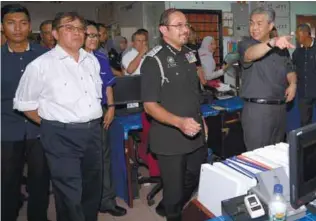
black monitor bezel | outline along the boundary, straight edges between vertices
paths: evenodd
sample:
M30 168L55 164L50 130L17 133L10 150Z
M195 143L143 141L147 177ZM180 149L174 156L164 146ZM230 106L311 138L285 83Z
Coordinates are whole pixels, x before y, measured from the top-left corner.
M301 206L307 204L312 201L316 198L316 177L306 183L302 183L301 180L302 173L299 172L302 170L302 163L299 163L302 152L301 148L299 146L298 140L301 135L306 133L315 132L316 135L316 123L315 123L291 131L288 136L289 150L289 167L290 175L289 173L290 179L290 201L293 208L297 209ZM300 188L307 188L306 194L300 195ZM316 167L316 161L315 164Z
M119 83L125 81L129 81L134 82L132 81L138 80L139 81L139 85L141 85L140 80L141 82L141 75L133 75L131 76L123 76L115 77L115 81L116 81L115 85L113 87L113 93L114 101L114 105L122 105L132 103L142 103L141 96L142 95L140 93L139 98L140 99L130 99L122 101L119 101L115 99L117 97L116 93L118 90L117 85L121 84ZM140 89L139 88L140 92L141 93L141 87ZM128 94L128 91L124 91L127 92ZM120 93L122 93L121 90ZM121 89L123 89L122 87ZM124 89L126 89L125 87Z

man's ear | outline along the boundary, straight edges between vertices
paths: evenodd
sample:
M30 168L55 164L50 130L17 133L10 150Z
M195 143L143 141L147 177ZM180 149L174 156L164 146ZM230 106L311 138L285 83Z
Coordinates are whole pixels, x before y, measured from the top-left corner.
M165 26L160 26L159 28L160 32L164 35L167 31L167 27Z
M57 41L58 39L58 33L56 29L53 29L52 32L52 34L55 40Z
M272 21L269 25L269 31L271 32L273 28L275 25L274 21L273 23Z

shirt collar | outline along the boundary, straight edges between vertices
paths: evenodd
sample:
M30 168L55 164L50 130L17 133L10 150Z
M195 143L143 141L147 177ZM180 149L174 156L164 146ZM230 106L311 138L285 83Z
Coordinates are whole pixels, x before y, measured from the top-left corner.
M56 44L55 48L52 50L54 50L54 54L61 60L66 58L68 57L73 58L58 44ZM85 59L88 55L89 53L84 50L85 49L80 48L79 51L79 58L78 63L79 63Z
M183 47L180 52L179 50L178 50L169 44L167 42L163 41L163 45L165 45L170 52L175 55L180 54L182 51L183 53Z
M316 38L312 38L312 42L310 47L313 47L315 39Z
M13 53L15 52L9 47L8 43L4 43L6 44L2 46L7 49L8 52ZM33 48L32 48L30 43L28 41L27 49L26 47L25 52L28 51L33 50Z

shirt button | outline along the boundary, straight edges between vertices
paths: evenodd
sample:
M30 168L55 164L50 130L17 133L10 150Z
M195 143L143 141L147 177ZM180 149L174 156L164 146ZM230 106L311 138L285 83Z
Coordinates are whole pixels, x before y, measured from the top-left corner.
M21 70L22 74L24 71L22 68Z
M81 77L81 80L83 80L83 77Z
M176 73L176 75L179 75L179 73Z
M91 104L88 106L91 107Z
M25 119L25 123L27 123L29 121Z
M20 60L23 60L23 57L20 57Z
M87 91L85 91L85 94L87 94Z

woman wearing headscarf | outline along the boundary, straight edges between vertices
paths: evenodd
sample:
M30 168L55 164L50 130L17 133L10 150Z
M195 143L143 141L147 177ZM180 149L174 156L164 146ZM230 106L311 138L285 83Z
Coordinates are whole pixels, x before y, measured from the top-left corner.
M212 80L221 76L224 74L226 66L225 65L219 70L215 71L216 67L216 63L214 59L213 54L215 53L216 47L216 43L213 37L209 36L206 37L205 36L200 47L198 51L201 61L202 66L204 70L205 78L207 80Z

